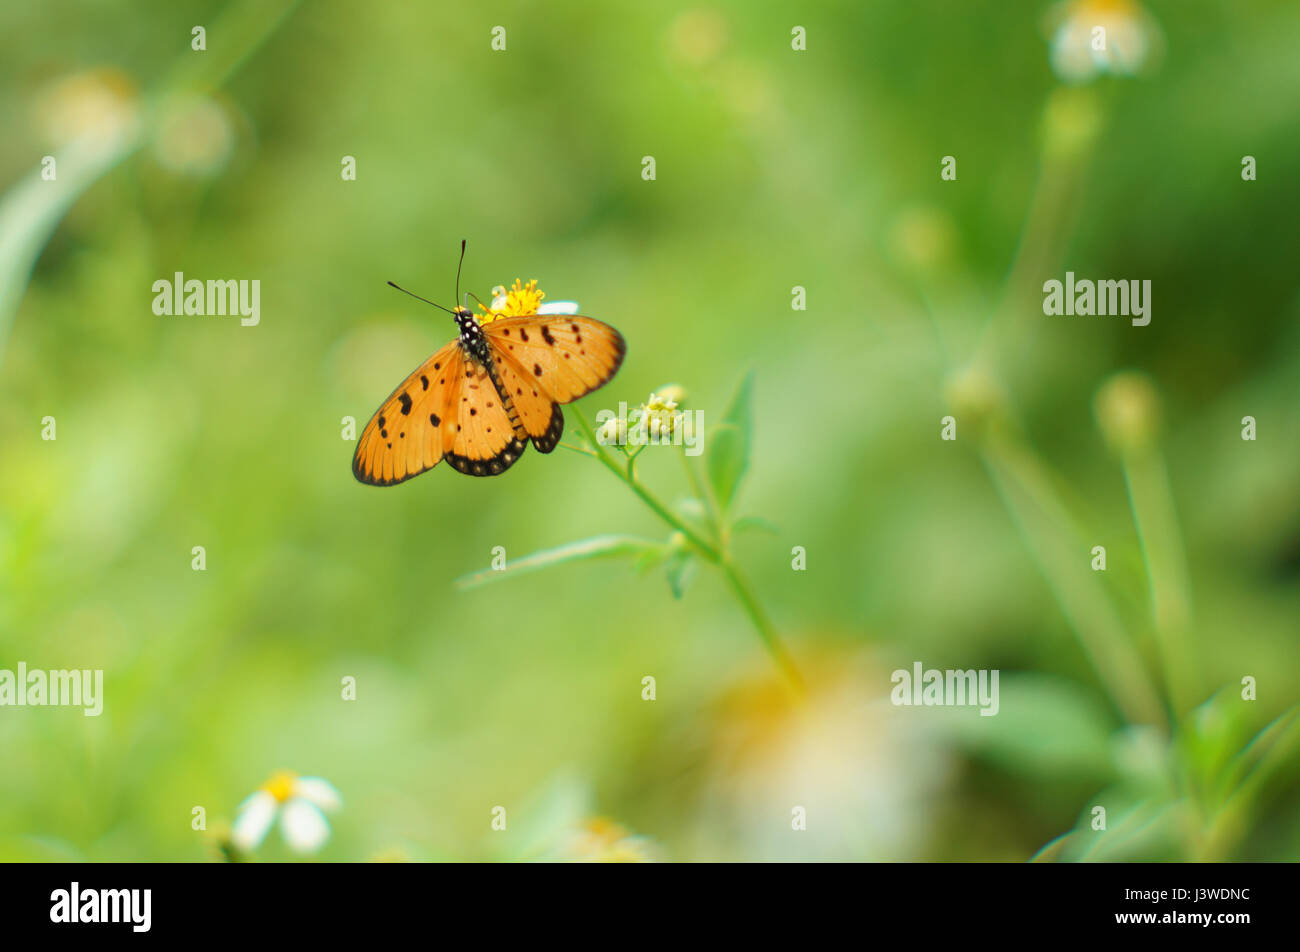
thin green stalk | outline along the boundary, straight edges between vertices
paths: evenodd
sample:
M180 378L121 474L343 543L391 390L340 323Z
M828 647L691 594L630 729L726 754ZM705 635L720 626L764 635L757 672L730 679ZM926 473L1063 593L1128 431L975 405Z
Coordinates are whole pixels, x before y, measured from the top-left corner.
M638 495L657 515L691 542L706 559L720 566L741 606L752 622L765 647L797 693L801 695L805 692L805 683L794 662L780 641L775 630L748 582L738 569L726 548L708 543L673 513L636 479L630 459L626 468L620 465L597 439L594 431L579 408L573 407L573 413L593 450L592 455Z
M723 572L745 611L749 616L767 649L797 692L802 695L806 689L805 683L793 660L780 641L770 621L747 581L728 555L720 563Z
M675 515L639 481L629 467L621 466L597 440L594 431L579 408L573 407L573 412L600 462L638 495L656 514L673 528L678 531L710 561L717 563L722 560L722 553Z
M701 479L689 456L684 451L681 456L693 493L704 502L710 521L718 538L719 548L724 551L728 551L730 547L730 537L729 526L723 519L711 486Z
M1200 701L1191 654L1191 606L1189 573L1168 475L1161 456L1154 448L1125 454L1123 464L1133 518L1137 529L1149 580L1154 628L1173 709L1180 717Z
M1047 471L1032 451L1007 435L990 434L982 453L987 470L1030 548L1048 584L1097 675L1116 706L1129 723L1165 726L1166 720L1155 689L1145 675L1141 657L1131 643L1104 586L1089 568L1085 556L1088 550L1063 503L1056 494Z

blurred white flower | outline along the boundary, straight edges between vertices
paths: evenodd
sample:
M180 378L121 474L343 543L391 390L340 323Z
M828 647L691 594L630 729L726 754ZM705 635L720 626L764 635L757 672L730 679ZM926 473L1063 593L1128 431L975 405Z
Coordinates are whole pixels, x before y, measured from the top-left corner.
M1147 63L1160 43L1159 28L1147 12L1134 0L1066 0L1055 8L1051 16L1050 60L1053 69L1062 80L1069 83L1084 83L1103 73L1134 75Z
M225 167L234 149L235 131L228 112L222 104L212 98L195 98L172 104L164 114L153 146L154 155L161 166L174 173L202 178L215 175Z
M241 804L231 830L231 842L243 852L253 852L263 843L278 815L281 833L289 847L296 853L307 854L317 852L329 838L330 830L325 814L339 809L342 803L340 794L327 780L315 777L299 777L290 771L279 771Z
M808 686L801 699L766 665L724 687L708 722L705 761L706 799L699 814L701 849L729 861L913 861L924 856L940 797L951 773L950 757L933 725L910 709L892 705L888 697L889 671L866 656L829 648L806 651L798 660ZM806 829L795 832L795 808L806 811Z
M912 206L901 211L892 222L888 238L890 254L900 266L918 271L942 268L951 260L958 244L958 233L951 217L946 210L936 206Z
M621 825L604 817L593 817L587 819L565 837L560 849L558 858L563 861L601 863L640 863L653 862L653 844L648 838L632 834Z
M106 142L117 141L134 135L139 123L139 97L133 80L124 71L99 67L64 77L44 89L35 97L34 110L45 135L53 144L62 145L87 137Z

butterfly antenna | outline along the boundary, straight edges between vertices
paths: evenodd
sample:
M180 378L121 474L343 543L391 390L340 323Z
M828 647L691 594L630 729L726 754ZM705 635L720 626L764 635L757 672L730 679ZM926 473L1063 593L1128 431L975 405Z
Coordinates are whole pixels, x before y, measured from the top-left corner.
M433 306L455 316L456 312L425 298L418 295L398 285L390 280L386 284L416 299Z
M456 299L460 301L459 282L461 275L461 271L465 255L467 240L462 238L462 242L460 258L458 265L456 281Z

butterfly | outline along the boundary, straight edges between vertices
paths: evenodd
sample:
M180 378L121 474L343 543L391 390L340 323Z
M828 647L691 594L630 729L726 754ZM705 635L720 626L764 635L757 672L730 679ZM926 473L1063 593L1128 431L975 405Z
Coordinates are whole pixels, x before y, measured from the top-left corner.
M353 461L353 475L364 484L383 486L398 484L430 469L444 459L460 473L476 476L500 475L523 455L529 441L543 454L554 451L565 428L561 407L606 384L620 368L626 352L624 337L614 328L593 318L564 314L539 314L497 318L483 325L466 306L449 309L412 295L453 315L460 334L414 370L379 407L359 438Z

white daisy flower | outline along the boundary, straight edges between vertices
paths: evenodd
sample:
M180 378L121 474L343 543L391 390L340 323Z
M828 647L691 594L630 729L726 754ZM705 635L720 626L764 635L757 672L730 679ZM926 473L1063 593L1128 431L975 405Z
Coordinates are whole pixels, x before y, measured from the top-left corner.
M1054 10L1055 26L1051 41L1050 57L1053 70L1067 83L1084 83L1103 73L1131 76L1139 72L1160 44L1159 30L1153 20L1135 0L1067 0Z
M575 315L579 313L579 306L577 302L571 301L557 301L542 303L535 312L540 315Z
M317 777L299 777L288 770L275 773L258 791L249 796L239 807L231 830L231 842L243 852L252 852L261 845L278 815L281 834L294 853L305 854L317 852L329 837L330 829L325 814L339 809L342 804L340 793L328 781Z

